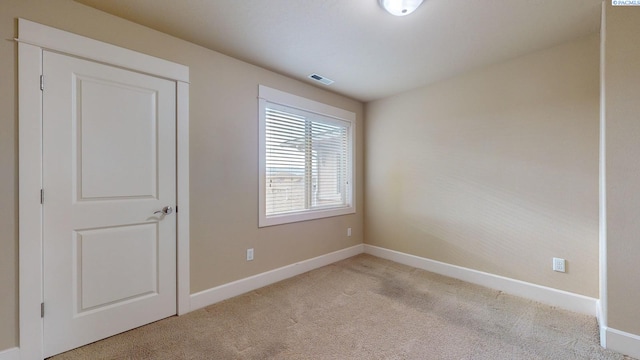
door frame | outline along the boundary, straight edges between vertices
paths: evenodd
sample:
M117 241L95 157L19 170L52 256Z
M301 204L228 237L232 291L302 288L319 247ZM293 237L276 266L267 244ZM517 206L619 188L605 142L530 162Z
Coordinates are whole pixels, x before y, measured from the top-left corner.
M181 315L190 311L189 238L189 67L133 51L19 18L18 23L18 67L19 127L18 131L19 149L19 339L20 359L42 359L44 354L43 343L43 321L40 311L43 300L43 217L40 191L43 187L42 178L42 94L40 86L42 71L42 51L49 50L175 81L176 85L176 157L177 195L176 204L179 208L177 214L177 269L177 314Z

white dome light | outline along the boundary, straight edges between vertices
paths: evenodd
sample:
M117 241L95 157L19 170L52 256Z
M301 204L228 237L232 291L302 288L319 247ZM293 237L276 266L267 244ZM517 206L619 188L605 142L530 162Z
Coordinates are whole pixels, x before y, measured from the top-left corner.
M393 15L398 16L404 16L409 14L414 11L422 4L423 0L379 0L380 5L386 10Z

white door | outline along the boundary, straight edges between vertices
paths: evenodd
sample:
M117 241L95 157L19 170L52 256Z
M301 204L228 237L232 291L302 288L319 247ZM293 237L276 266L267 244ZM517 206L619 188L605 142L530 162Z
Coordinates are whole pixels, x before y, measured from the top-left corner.
M89 61L45 51L43 55L44 89L43 93L44 281L44 353L49 356L176 314L176 216L174 211L176 200L176 82ZM167 214L156 212L166 208Z

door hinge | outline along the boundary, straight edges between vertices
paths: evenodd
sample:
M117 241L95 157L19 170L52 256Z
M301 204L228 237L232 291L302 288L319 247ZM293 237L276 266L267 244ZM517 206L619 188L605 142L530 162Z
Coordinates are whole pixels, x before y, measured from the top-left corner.
M44 316L44 310L45 312L44 307L44 303L41 303L41 318L45 317Z
M44 202L44 191L42 188L40 191L40 199L42 205Z
M44 75L40 75L40 90L43 91L44 89Z

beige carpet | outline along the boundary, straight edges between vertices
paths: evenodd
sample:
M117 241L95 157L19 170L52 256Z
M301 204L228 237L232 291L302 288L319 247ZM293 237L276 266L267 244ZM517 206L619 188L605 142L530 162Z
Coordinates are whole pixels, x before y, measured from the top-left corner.
M58 360L69 359L615 359L624 359L622 355L599 348L596 319L543 305L499 292L366 255L360 255L182 316L169 318L54 357Z

